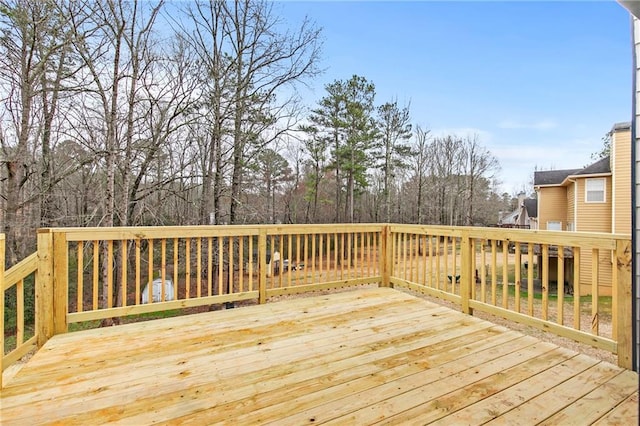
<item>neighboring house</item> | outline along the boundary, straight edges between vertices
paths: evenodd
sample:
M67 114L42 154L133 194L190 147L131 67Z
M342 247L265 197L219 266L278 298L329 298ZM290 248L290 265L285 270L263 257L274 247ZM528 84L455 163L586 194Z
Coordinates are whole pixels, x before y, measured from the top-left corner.
M534 186L538 200L538 225L541 230L596 232L631 234L631 123L616 123L611 130L611 144L610 155L583 168L575 169L543 171L534 173ZM599 267L604 281L600 283L602 294L611 294L611 280L612 260L609 253L600 253ZM591 256L582 256L580 271L581 292L586 295L591 285ZM571 286L573 283L572 257L565 261L565 276Z
M539 228L537 227L537 200L535 199L525 198L525 194L523 192L518 194L518 207L512 212L505 215L501 215L498 221L498 227L514 228L535 229Z

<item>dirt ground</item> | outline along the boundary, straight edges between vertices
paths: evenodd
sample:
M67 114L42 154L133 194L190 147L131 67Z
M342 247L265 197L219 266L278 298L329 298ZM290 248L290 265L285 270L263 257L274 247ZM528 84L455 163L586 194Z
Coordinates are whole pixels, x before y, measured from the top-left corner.
M610 352L592 347L592 346L580 343L573 340L555 335L524 324L520 324L492 315L483 312L475 311L474 316L522 333L528 335L535 337L543 341L549 342L579 352L597 359L617 365L617 356ZM421 297L434 303L450 307L452 309L460 309L456 305L447 301L419 294L415 295ZM610 334L610 323L605 323L600 325L600 330L605 335ZM554 304L550 304L548 309L550 317L554 317L556 313ZM589 324L591 320L588 314L583 314L581 321L584 324ZM537 317L540 312L536 312ZM571 316L568 317L572 320Z

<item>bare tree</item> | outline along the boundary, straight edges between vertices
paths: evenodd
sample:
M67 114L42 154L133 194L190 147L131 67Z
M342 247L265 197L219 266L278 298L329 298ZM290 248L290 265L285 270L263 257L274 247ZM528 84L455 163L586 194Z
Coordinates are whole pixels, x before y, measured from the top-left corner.
M199 205L199 220L201 224L214 223L222 223L222 199L224 188L225 136L229 135L228 122L232 116L233 109L232 96L232 64L227 48L230 38L227 8L221 1L211 1L207 2L197 1L185 9L188 25L179 20L175 20L180 32L179 36L193 50L197 64L200 68L199 80L202 97L197 112L199 120L191 125L191 137L197 141L200 148L199 153L202 177L202 193Z
M481 179L488 180L493 179L494 175L499 169L499 164L496 158L484 147L480 145L478 135L467 136L463 141L463 164L462 171L465 177L467 207L466 205L465 225L473 225L475 201L478 197L478 184Z
M195 3L186 9L191 25L180 25L182 35L198 55L198 63L202 66L203 100L200 110L208 128L204 134L199 126L197 139L202 146L202 159L203 184L200 214L201 221L209 220L208 212L212 207L215 222L220 223L222 216L222 199L227 181L229 202L228 219L232 224L239 221L241 198L247 166L268 145L293 128L295 121L288 119L296 114L296 93L289 89L320 72L317 66L320 50L319 30L306 19L297 29L291 31L283 30L280 18L276 15L271 2L242 0L234 2L212 1ZM208 203L212 199L213 207Z
M139 149L144 151L142 166L157 152L143 140L152 139L153 129L144 126L150 124L150 120L145 121L144 117L152 113L152 104L162 91L154 87L150 71L156 59L151 50L151 31L164 2L154 4L136 1L110 0L105 2L87 3L79 14L73 15L74 29L74 44L86 70L87 98L87 113L93 115L84 122L98 124L86 133L92 134L90 144L104 162L105 171L104 200L101 225L130 224L130 216L132 209L130 197L132 187L137 190L136 184L131 185L135 164L133 160L138 157ZM112 306L107 291L107 275L112 266L108 264L106 254L103 263L103 283L102 306ZM116 304L123 296L118 294Z
M8 257L12 263L23 255L31 231L21 236L21 231L28 231L37 226L52 226L55 212L52 194L53 189L71 170L53 169L54 149L52 136L55 126L62 125L57 115L61 94L66 90L65 83L72 78L77 69L71 55L69 16L53 1L38 1L16 0L0 2L0 86L4 95L0 115L0 147L3 159L2 164L6 178L3 190L5 196L3 229L8 239Z
M236 223L243 175L249 149L256 143L259 149L274 137L259 136L280 120L283 113L295 98L295 94L287 96L282 90L315 75L319 72L317 65L320 52L320 30L306 19L296 30L281 32L278 28L281 22L274 12L272 3L265 1L240 0L232 4L224 3L228 18L233 71L235 76L234 101L232 170L229 219L231 223Z
M415 135L413 149L414 154L413 159L413 170L416 188L416 193L417 223L421 224L425 223L424 210L425 189L428 170L428 166L430 159L429 153L430 131L419 126L417 126L415 130Z

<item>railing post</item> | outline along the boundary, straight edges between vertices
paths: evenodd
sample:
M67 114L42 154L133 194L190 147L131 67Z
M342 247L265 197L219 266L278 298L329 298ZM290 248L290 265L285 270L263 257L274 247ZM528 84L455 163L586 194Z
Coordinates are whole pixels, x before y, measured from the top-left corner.
M259 304L264 304L266 300L267 267L267 232L266 228L260 228L258 238L259 274L258 286L259 292Z
M392 238L389 224L382 225L381 236L381 254L380 252L381 262L382 278L381 287L390 287L391 285L390 279L392 272L393 261L392 258L393 255L392 250L392 243L391 238Z
M53 307L54 335L68 332L67 316L68 310L68 250L65 233L53 231L53 238Z
M36 304L35 321L38 338L38 347L42 347L46 342L54 333L54 304L53 281L53 232L49 229L39 229L37 236L38 268L37 272L35 294L36 292Z
M460 285L461 307L463 313L473 315L473 309L468 305L472 295L472 286L475 285L475 276L472 270L472 258L473 254L471 248L471 241L468 232L463 231L461 237L461 258Z
M632 280L632 257L631 242L628 240L616 240L616 260L615 265L617 269L617 279L613 286L615 286L613 296L616 300L612 305L616 307L612 313L617 319L614 321L615 327L613 331L613 336L617 343L617 347L618 365L623 368L632 369L632 303L634 303L631 290Z
M2 297L2 303L0 303L0 347L2 350L0 353L0 390L3 386L2 378L4 369L3 361L4 355L4 339L5 329L4 320L5 312L4 314L5 296L4 285L5 259L5 236L2 234L0 234L0 286Z

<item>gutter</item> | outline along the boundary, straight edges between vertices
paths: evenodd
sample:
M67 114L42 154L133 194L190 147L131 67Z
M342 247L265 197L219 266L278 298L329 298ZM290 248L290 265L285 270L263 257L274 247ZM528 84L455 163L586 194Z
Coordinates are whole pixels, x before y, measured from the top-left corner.
M591 178L597 178L602 177L613 176L613 172L605 172L603 173L581 174L568 176L562 183L561 186L564 186L565 182L568 181L573 181L574 179Z

